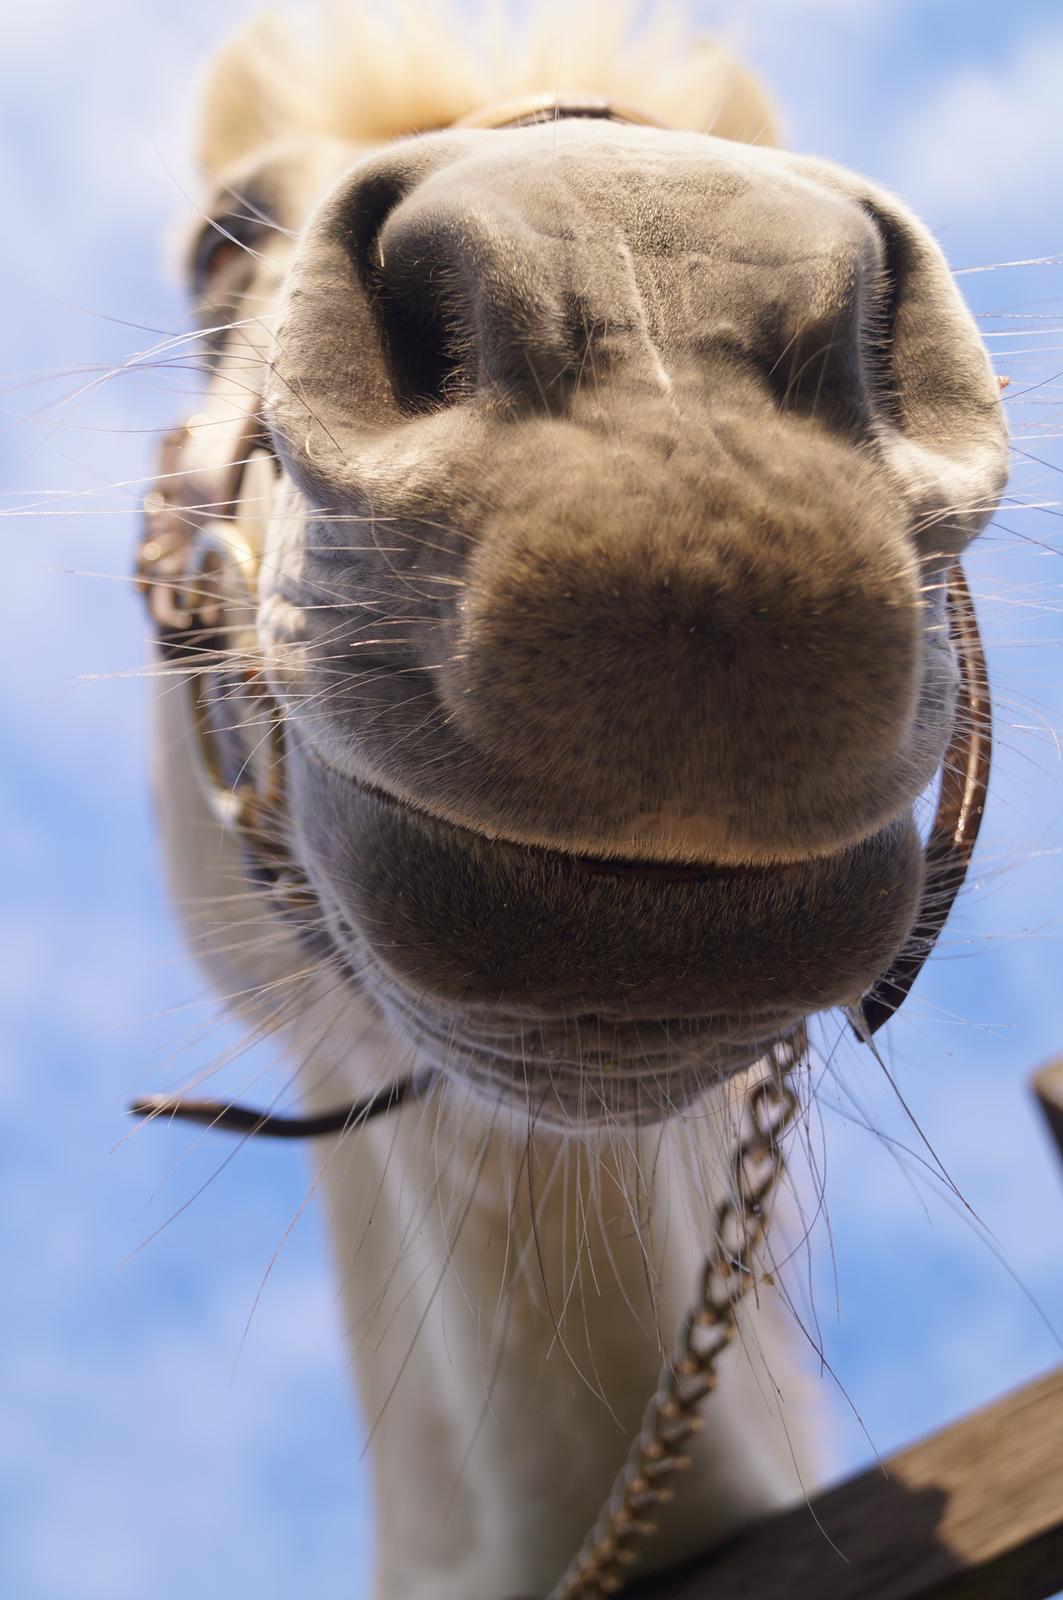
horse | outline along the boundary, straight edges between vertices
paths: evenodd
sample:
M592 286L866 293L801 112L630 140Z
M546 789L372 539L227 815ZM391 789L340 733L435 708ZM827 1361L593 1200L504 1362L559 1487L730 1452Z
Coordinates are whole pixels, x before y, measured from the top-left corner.
M158 1100L141 1105L256 1131L311 1134L372 1449L378 1600L498 1600L517 1595L595 1596L688 1558L808 1491L817 1474L815 1428L781 1268L803 1228L799 1196L781 1196L770 1236L766 1216L808 1109L805 1021L840 1006L867 1043L905 995L959 888L988 777L984 680L959 558L994 510L1006 477L1006 437L996 379L936 243L901 202L839 166L780 150L768 94L729 52L654 27L625 43L624 19L593 6L564 23L572 47L558 83L548 17L494 49L427 2L404 6L401 39L361 0L346 0L316 36L272 17L250 24L219 54L203 86L197 151L211 189L186 259L211 371L198 414L166 441L139 557L164 669L156 677L152 769L174 897L212 982L255 1033L281 1035L303 1114ZM914 822L918 798L940 777L939 817L928 842Z

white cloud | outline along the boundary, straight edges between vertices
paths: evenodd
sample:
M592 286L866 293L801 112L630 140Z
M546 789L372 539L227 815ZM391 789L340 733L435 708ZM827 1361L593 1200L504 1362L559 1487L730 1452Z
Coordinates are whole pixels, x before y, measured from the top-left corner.
M320 1506L289 1507L287 1516L276 1516L262 1485L322 1431L306 1415L335 1416L344 1397L335 1310L316 1275L286 1272L283 1290L261 1308L235 1381L230 1379L234 1349L257 1286L255 1273L246 1271L231 1282L216 1277L193 1315L178 1311L115 1337L113 1345L72 1344L67 1336L43 1330L37 1340L5 1344L4 1364L9 1396L0 1427L7 1476L19 1464L6 1501L22 1513L6 1532L2 1562L7 1593L79 1600L143 1600L144 1595L198 1594L209 1600L247 1590L267 1600L282 1600L294 1593L323 1593L333 1586L345 1547L352 1552L362 1536L361 1479L352 1447L345 1474L330 1472ZM92 1279L84 1257L69 1286L82 1295Z
M891 181L936 228L962 222L998 224L1002 221L1044 229L1046 249L1063 242L1059 181L1063 163L1063 120L1059 117L1063 66L1063 27L1057 21L1023 37L1008 55L993 67L967 66L939 81L930 100L897 138Z

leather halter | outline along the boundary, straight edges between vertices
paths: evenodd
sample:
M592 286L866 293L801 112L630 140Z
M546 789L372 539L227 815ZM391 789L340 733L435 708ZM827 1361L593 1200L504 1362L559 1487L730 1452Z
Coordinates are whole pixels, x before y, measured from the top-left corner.
M667 125L651 115L618 100L601 96L534 94L501 101L460 118L450 126L455 129L512 129L579 119L604 120L616 123L667 129Z
M248 468L258 455L272 456L257 395L246 415L219 427L227 445L207 467L188 466L193 438L208 424L200 417L166 436L160 448L158 478L146 499L136 570L163 660L187 669L198 774L213 815L234 830L246 852L253 881L274 892L283 911L313 895L277 842L283 826L283 720L256 665L224 666L233 653L232 618L243 616L252 657L258 554L239 534L239 516ZM991 758L991 712L986 664L977 617L962 567L957 560L947 572L947 620L960 671L960 689L951 738L943 760L936 812L926 843L924 886L917 920L895 962L847 1013L856 1036L865 1044L902 1005L932 951L966 877L986 804ZM220 1103L155 1096L135 1102L131 1110L140 1115L169 1114L241 1132L291 1137L336 1133L425 1090L431 1073L317 1118L286 1118ZM601 97L540 95L499 103L452 123L455 129L512 129L582 118L661 128L667 126L627 105ZM231 751L210 710L220 680L213 671L236 676L261 706L268 733L253 757ZM637 864L572 858L573 863L597 874L640 870ZM698 868L652 866L653 876L690 879L705 874Z
M925 875L919 913L905 945L891 967L863 997L851 1019L856 1034L866 1042L900 1008L931 953L968 874L987 799L992 757L992 714L986 658L974 604L962 565L957 560L948 571L947 604L949 632L958 658L960 682L951 738L943 758L937 807L924 850Z

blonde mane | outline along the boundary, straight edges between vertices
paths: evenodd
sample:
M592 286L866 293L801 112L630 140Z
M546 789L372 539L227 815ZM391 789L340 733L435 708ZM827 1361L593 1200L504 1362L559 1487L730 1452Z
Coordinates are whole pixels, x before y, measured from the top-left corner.
M312 11L296 16L267 11L237 31L213 60L204 81L196 146L201 167L212 176L266 143L296 135L326 136L369 145L445 125L489 102L529 92L572 89L605 93L630 101L677 127L760 144L779 142L774 107L758 81L717 40L692 37L689 21L680 11L664 11L638 27L630 0L584 0L577 4L538 0L520 32L501 6L483 0L474 15L462 15L446 0L396 0L388 7L359 0L319 0Z

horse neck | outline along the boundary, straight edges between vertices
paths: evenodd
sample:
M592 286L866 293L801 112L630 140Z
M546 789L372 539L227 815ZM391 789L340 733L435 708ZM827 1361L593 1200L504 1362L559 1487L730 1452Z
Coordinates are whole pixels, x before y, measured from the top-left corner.
M709 1100L696 1122L637 1140L568 1145L495 1116L455 1089L316 1146L370 1447L376 1497L376 1600L499 1600L546 1593L576 1552L620 1469L680 1317L692 1297L711 1229L713 1174L726 1172L726 1104ZM801 1387L765 1290L737 1348L728 1351L685 1482L652 1547L656 1565L679 1559L799 1493ZM157 802L172 883L198 949L205 935L191 908L207 907L211 979L255 1027L273 1034L269 997L292 993L290 974L306 967L305 951L278 925L265 940L246 938L263 911L255 894L231 894L243 871L236 840L212 818L195 775L194 742L185 699L160 675L153 699ZM362 1007L336 1009L334 980L324 973L319 996L301 994L288 1042L310 1110L323 1110L404 1075L409 1066L384 1024ZM253 999L262 985L264 1016Z
M376 1485L377 1600L496 1600L547 1593L580 1545L624 1460L696 1285L706 1237L692 1228L688 1192L704 1182L704 1157L724 1108L703 1117L699 1150L689 1155L690 1128L591 1144L536 1133L451 1088L356 1131L319 1156ZM746 1323L744 1349L730 1352L688 1475L653 1547L654 1565L680 1559L797 1493L791 1445L793 1391L783 1377L785 1357L767 1314ZM362 1083L401 1076L403 1068L383 1026L369 1022L350 1079ZM314 1108L336 1103L337 1078L332 1069L307 1091Z

